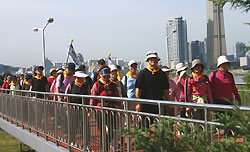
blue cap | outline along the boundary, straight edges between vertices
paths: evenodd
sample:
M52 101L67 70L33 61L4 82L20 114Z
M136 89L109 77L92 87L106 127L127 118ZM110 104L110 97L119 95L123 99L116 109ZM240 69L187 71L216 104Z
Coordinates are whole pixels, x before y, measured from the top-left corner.
M109 75L111 72L109 68L105 68L101 70L100 73L101 76L105 75Z

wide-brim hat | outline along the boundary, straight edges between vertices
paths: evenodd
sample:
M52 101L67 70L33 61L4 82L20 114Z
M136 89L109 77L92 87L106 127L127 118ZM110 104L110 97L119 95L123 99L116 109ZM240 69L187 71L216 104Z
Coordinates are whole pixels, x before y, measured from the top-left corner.
M184 64L182 63L178 63L176 66L176 73L181 72L179 71L187 70L188 67L184 66Z
M158 56L157 52L148 52L146 55L146 61L147 63L148 59L153 58L157 58L159 62L160 58Z
M54 70L56 73L56 69L52 68L51 70L50 68L50 75Z
M111 72L109 68L105 68L100 71L100 76L109 75L111 74Z
M217 66L218 68L221 64L226 63L230 63L230 62L227 58L226 56L220 56L217 60Z
M109 67L111 72L114 70L118 70L117 66L113 64L109 65Z
M196 59L192 61L191 71L192 69L193 71L193 68L197 65L201 65L203 69L204 67L204 66L200 60L201 59Z
M163 67L161 70L164 72L172 72L174 70L167 68L169 67Z
M134 64L138 64L137 63L135 60L131 60L128 62L128 66L130 66Z
M82 71L76 71L74 75L72 76L79 77L84 77L85 78L89 76Z

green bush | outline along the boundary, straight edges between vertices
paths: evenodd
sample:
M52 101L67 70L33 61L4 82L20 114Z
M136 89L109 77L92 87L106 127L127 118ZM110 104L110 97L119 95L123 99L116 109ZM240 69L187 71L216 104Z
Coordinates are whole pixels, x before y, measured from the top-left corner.
M235 104L233 111L226 111L223 113L218 114L218 117L216 121L222 124L221 126L209 126L209 128L213 128L217 127L220 131L224 132L225 137L223 141L220 139L215 139L215 132L211 129L208 131L203 130L198 124L176 121L172 119L167 119L159 118L160 122L156 122L148 128L136 127L130 130L123 130L125 133L125 137L134 138L135 146L135 150L142 150L146 152L158 151L165 152L175 152L179 151L186 152L218 152L225 151L229 152L240 151L249 151L250 145L245 139L250 139L250 112L242 112ZM236 139L242 139L247 142L236 142ZM233 130L234 135L230 134ZM212 135L212 139L208 137ZM176 133L178 134L176 137Z

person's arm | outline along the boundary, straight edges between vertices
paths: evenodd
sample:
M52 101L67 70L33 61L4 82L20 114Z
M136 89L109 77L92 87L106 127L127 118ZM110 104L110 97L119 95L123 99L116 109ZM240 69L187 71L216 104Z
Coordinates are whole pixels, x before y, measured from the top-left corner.
M176 83L177 86L180 86L181 84L182 77L179 77Z
M91 95L93 96L98 95L98 92L97 83L95 83L92 88L91 91ZM91 98L89 103L91 106L95 106L95 100Z
M190 102L190 97L192 96L190 96L192 88L191 90L191 84L189 83L190 79L188 78L186 82L185 80L184 92L185 98L185 102Z
M138 99L142 98L141 97L142 90L138 88L136 88L136 98ZM141 111L141 105L139 102L136 106L136 111Z
M164 92L164 96L166 101L169 101L169 89L165 89Z
M57 77L56 82L56 93L60 93L61 79L61 74ZM57 96L58 100L58 101L62 101L61 97L59 96Z
M178 88L176 84L175 86L174 89L175 87L174 91L175 99L176 97L177 101L180 101L181 97L181 92L179 88L179 86Z
M210 85L209 83L205 84L207 85L207 91L208 99L210 102L210 104L213 104L213 99Z

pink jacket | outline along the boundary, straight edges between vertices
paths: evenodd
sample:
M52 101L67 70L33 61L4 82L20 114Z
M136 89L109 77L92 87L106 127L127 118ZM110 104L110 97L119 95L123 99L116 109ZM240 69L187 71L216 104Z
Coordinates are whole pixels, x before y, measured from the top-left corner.
M235 82L233 78L230 74L231 73L227 72L224 74L218 69L216 73L216 76L213 80L213 71L210 75L209 78L211 85L213 89L214 97L217 100L224 100L225 98L232 101L233 99L233 94L235 95L236 99L240 102L241 100L236 87Z
M185 100L185 95L184 88L186 79L182 79L181 82L182 83L178 86L181 92L181 97L179 101L180 101L184 102ZM177 82L179 78L177 77L174 78L175 83L177 83ZM177 101L177 100L176 99L176 101Z
M210 80L206 81L205 80L205 76L204 74L201 78L197 79L194 76L193 79L193 85L190 78L189 76L189 78L187 87L189 88L187 88L188 100L186 97L185 100L186 102L190 102L197 103L197 100L194 100L190 101L191 97L191 95L194 95L200 97L207 96L208 100L209 100L210 104L213 104L213 100L210 86L209 81ZM185 95L186 93L186 83L185 85ZM199 81L201 82L198 82Z
M169 80L169 100L172 101L180 101L181 96L181 92L179 88L176 84L174 80L170 79Z

